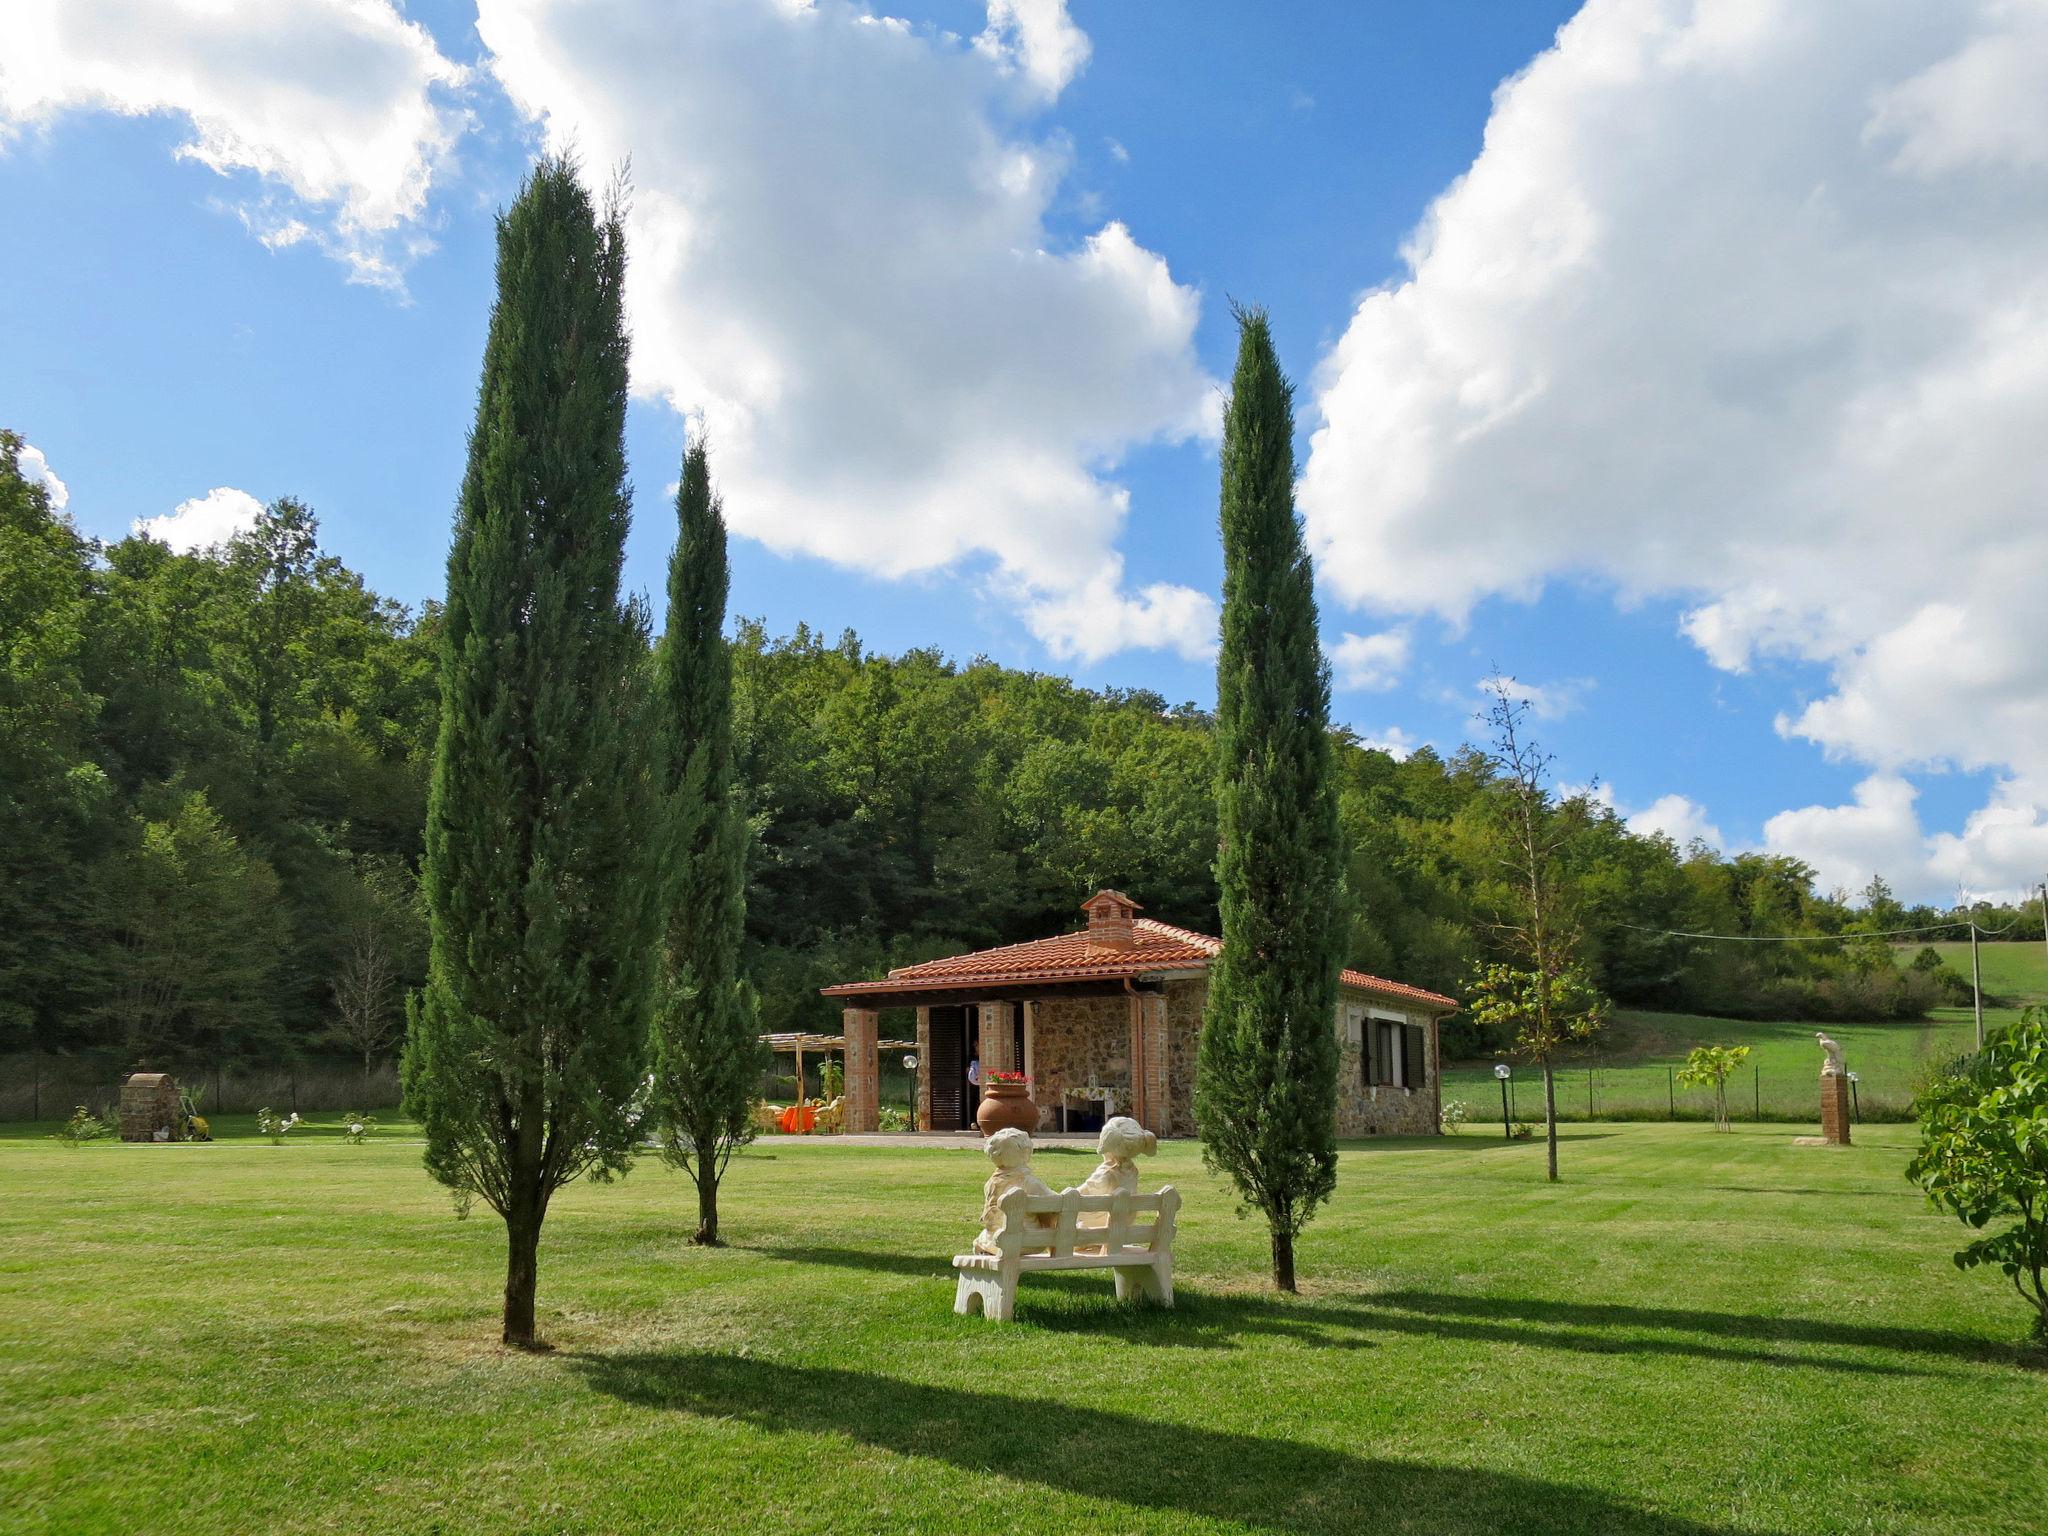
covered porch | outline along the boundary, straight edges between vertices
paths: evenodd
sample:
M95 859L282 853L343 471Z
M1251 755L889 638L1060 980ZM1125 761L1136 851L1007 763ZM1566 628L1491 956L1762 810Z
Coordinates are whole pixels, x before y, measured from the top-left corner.
M1158 980L1040 982L1001 987L945 988L868 983L827 990L843 996L844 1128L849 1134L877 1130L879 1053L905 1042L881 1040L882 1011L901 1008L914 1014L916 1130L923 1133L971 1133L979 1100L977 1084L993 1071L1019 1071L1030 1077L1043 1133L1092 1133L1110 1115L1128 1114L1159 1134L1170 1134L1168 994Z

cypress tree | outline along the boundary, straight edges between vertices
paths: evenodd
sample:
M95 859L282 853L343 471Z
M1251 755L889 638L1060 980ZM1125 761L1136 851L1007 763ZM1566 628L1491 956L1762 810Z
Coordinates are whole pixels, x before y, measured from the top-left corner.
M1262 1214L1269 1226L1274 1284L1295 1291L1294 1239L1313 1211L1334 1190L1341 853L1328 736L1329 676L1318 638L1311 563L1293 504L1292 389L1279 368L1264 311L1239 309L1240 347L1223 433L1220 516L1225 565L1216 737L1220 847L1217 868L1223 948L1212 968L1198 1063L1197 1116L1207 1164L1232 1179L1246 1207Z
M697 1244L718 1244L717 1190L732 1153L753 1137L752 1105L765 1064L754 996L740 975L747 827L734 792L731 659L723 634L729 582L723 509L712 491L707 450L700 439L687 448L677 500L679 532L669 571L667 631L656 656L656 684L668 843L666 960L653 1038L654 1110L661 1124L663 1155L692 1178L698 1193Z
M645 726L645 615L619 598L621 563L630 513L623 445L628 351L622 318L623 236L615 199L600 213L566 160L540 163L498 223L497 288L449 564L440 660L441 713L422 868L432 933L427 983L410 1013L404 1071L406 1102L426 1131L426 1168L466 1203L479 1197L504 1218L509 1242L502 1336L508 1345L533 1346L538 1244L551 1195L582 1173L605 1177L626 1167L635 1137L632 1102L641 1082L657 946L648 774L638 744Z

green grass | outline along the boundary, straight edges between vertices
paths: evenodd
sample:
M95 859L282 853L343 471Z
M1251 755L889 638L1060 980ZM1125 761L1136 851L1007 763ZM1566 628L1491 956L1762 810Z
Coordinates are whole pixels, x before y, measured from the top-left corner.
M1798 1121L1819 1119L1815 1030L1822 1027L1843 1046L1864 1113L1873 1118L1905 1119L1925 1068L1971 1048L1976 1038L1973 1011L1967 1006L1936 1009L1928 1020L1820 1026L1810 1022L1754 1021L1639 1011L1618 1011L1593 1048L1559 1063L1559 1117L1572 1120L1668 1118L1706 1118L1711 1113L1711 1094L1675 1085L1674 1075L1692 1046L1709 1043L1750 1046L1752 1055L1730 1087L1731 1110L1739 1117ZM1987 1029L2015 1020L2023 1008L2048 1001L2048 948L2039 943L1989 942L1980 945ZM1445 1096L1466 1101L1476 1121L1499 1115L1499 1089L1490 1060L1445 1064ZM1511 1107L1520 1118L1542 1118L1540 1074L1528 1064L1517 1064ZM1969 944L1965 942L1933 945L1967 978L1970 967ZM1908 959L1920 946L1907 944L1900 953Z
M692 1251L685 1184L657 1167L561 1196L544 1244L540 1317L554 1353L510 1354L494 1345L503 1230L486 1212L458 1223L397 1129L352 1149L324 1128L277 1147L242 1138L207 1146L62 1148L19 1126L0 1137L0 1530L19 1532L1087 1531L1092 1532L2024 1532L2048 1505L2048 1378L2009 1288L1947 1262L1963 1233L1901 1179L1910 1129L1870 1126L1847 1151L1795 1148L1782 1128L1622 1125L1568 1129L1560 1187L1541 1181L1541 1145L1466 1136L1348 1148L1336 1199L1304 1237L1299 1300L1263 1291L1263 1241L1181 1143L1150 1166L1185 1192L1176 1312L1117 1310L1100 1275L1028 1282L1015 1326L952 1317L947 1258L972 1224L985 1165L968 1151L777 1143L745 1155L729 1175L725 1251ZM1055 1186L1081 1178L1087 1154L1041 1152L1038 1166Z
M2037 941L2019 942L1980 942L1979 962L1987 1003L2015 1007L2048 1001L2048 947ZM1970 944L1966 941L1937 943L1931 946L1967 980L1971 973ZM1902 958L1909 959L1923 946L1909 945L1901 949Z
M1712 1095L1675 1084L1674 1074L1694 1044L1749 1045L1752 1054L1728 1087L1733 1115L1819 1122L1818 1070L1824 1058L1813 1036L1821 1027L1842 1045L1849 1068L1857 1074L1861 1111L1873 1118L1904 1118L1925 1066L1971 1048L1975 1024L1968 1008L1942 1008L1928 1020L1818 1026L1810 1022L1738 1020L1669 1013L1618 1011L1601 1035L1597 1048L1561 1061L1557 1072L1559 1117L1576 1120L1666 1118L1675 1106L1677 1116L1708 1117ZM1476 1121L1499 1117L1499 1086L1490 1061L1445 1064L1445 1096L1466 1101ZM1520 1118L1542 1118L1541 1073L1531 1064L1516 1062L1512 1104ZM1987 1028L2018 1017L2017 1008L1986 1008Z

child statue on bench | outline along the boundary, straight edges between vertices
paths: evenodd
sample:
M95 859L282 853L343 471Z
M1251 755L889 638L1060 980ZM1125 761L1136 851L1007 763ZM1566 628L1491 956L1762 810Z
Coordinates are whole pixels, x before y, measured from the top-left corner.
M1156 1153L1157 1137L1132 1118L1118 1115L1105 1122L1098 1139L1098 1149L1102 1161L1079 1189L1082 1194L1092 1196L1123 1194L1136 1195L1140 1189L1136 1157ZM1084 1228L1106 1228L1110 1222L1108 1212L1087 1212L1077 1218L1077 1226ZM1086 1251L1101 1252L1100 1246Z
M995 1239L1002 1229L1003 1217L999 1207L1001 1199L1012 1190L1021 1189L1029 1196L1049 1196L1055 1193L1029 1167L1033 1144L1030 1135L1021 1129L1006 1128L989 1137L983 1148L997 1169L985 1183L981 1230L976 1235L973 1245L976 1251L993 1254L1000 1251ZM1032 1225L1050 1230L1056 1224L1051 1217L1032 1217Z

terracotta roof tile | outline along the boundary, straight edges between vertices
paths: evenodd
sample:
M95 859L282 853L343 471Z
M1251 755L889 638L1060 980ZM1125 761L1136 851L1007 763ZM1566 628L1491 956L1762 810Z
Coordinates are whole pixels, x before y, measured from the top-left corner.
M1178 971L1202 971L1221 950L1220 939L1147 918L1133 921L1134 943L1125 949L1091 943L1086 930L925 962L892 970L884 981L846 983L822 989L826 996L855 997L866 994L929 989L955 989L984 984L1012 985L1037 981L1115 980ZM1425 990L1347 969L1341 973L1343 985L1452 1012L1458 1006L1454 1000Z

